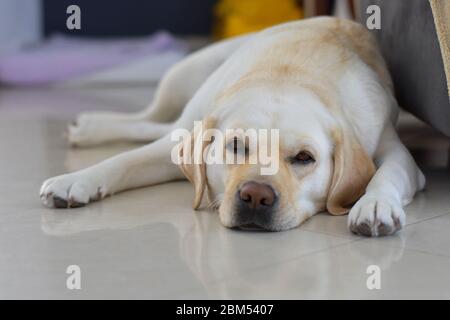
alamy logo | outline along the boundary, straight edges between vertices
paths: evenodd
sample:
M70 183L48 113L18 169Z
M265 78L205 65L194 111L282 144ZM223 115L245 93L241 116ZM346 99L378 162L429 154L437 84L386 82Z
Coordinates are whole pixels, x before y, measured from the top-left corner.
M69 265L66 270L66 273L69 274L66 281L66 285L67 289L72 290L76 289L77 290L81 289L81 270L79 266L77 265Z
M259 165L261 175L274 175L278 172L279 166L279 129L228 129L223 132L216 128L203 129L203 121L195 121L192 133L188 130L184 129L177 129L171 132L171 141L179 141L180 143L172 149L171 156L172 162L178 165L183 164L250 164ZM183 151L180 155L180 145L183 145ZM205 149L205 145L211 146Z
M377 5L371 5L366 8L366 13L370 15L367 19L366 21L366 25L369 30L372 30L377 29L377 30L381 29L381 10L379 6Z
M66 12L66 13L71 15L67 18L66 22L66 26L69 30L73 30L75 29L80 30L81 28L81 10L79 6L77 5L71 5L67 7Z
M379 266L377 265L371 265L367 267L366 272L366 273L370 275L367 279L366 284L366 285L369 290L380 289L381 289L381 270Z

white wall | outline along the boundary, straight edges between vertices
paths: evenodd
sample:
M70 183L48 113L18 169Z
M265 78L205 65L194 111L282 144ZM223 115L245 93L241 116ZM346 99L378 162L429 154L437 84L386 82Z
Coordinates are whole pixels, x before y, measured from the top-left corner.
M41 4L41 0L0 0L0 54L8 53L16 50L22 47L33 44L40 40L42 36L42 27Z

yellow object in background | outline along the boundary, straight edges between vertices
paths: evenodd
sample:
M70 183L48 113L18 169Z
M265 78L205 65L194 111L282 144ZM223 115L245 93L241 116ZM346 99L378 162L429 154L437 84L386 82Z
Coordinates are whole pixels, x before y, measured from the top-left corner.
M303 17L303 12L296 0L219 0L215 8L215 14L216 20L214 28L214 37L221 39L226 38L250 32L256 31L284 22L299 19Z

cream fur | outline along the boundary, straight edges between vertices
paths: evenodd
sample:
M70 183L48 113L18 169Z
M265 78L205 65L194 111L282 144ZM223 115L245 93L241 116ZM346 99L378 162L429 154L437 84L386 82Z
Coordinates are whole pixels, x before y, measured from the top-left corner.
M393 93L391 79L374 40L364 27L353 22L332 18L321 17L279 25L261 32L215 44L193 54L172 68L160 83L154 100L148 109L138 114L88 113L80 114L75 125L69 127L69 141L74 145L87 146L113 140L155 141L141 148L122 154L80 171L48 179L41 188L41 200L49 207L70 207L83 205L120 191L182 178L184 173L194 184L197 193L194 205L198 206L206 188L211 206L218 206L221 222L230 228L236 226L234 195L243 182L251 180L262 181L273 186L280 200L272 222L266 229L283 230L295 227L316 213L326 210L334 214L349 213L348 224L352 232L370 236L392 234L405 224L405 214L402 206L409 202L417 191L424 187L425 179L394 130L398 109ZM170 161L171 150L177 144L170 139L170 131L177 128L192 129L193 121L213 118L218 129L237 128L275 128L280 130L280 168L277 174L270 176L259 176L258 165L210 165L199 168L181 165L181 170ZM290 165L287 159L306 147L314 155L316 162L306 167Z

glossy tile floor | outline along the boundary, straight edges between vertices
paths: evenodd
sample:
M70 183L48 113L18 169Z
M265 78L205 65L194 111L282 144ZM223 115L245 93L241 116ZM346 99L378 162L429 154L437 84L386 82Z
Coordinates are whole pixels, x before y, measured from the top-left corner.
M188 182L178 182L126 192L84 208L68 210L50 210L41 205L38 195L39 186L45 178L89 165L118 152L130 149L133 145L112 145L91 149L68 149L62 137L65 125L80 111L88 109L137 110L145 106L153 94L152 89L142 88L106 88L2 90L0 96L0 298L60 298L64 299L97 298L253 299L352 298L450 298L450 179L449 160L450 140L407 116L403 118L401 126L404 138L426 173L429 186L407 208L407 227L395 236L377 239L362 238L350 234L346 227L346 217L335 217L324 214L316 216L299 228L280 233L234 231L222 227L216 214L208 212L193 212L190 208L193 192ZM66 267L76 264L81 267L81 290L67 290L66 285ZM366 270L371 264L381 267L381 290L368 290Z

